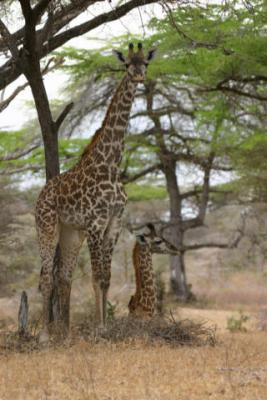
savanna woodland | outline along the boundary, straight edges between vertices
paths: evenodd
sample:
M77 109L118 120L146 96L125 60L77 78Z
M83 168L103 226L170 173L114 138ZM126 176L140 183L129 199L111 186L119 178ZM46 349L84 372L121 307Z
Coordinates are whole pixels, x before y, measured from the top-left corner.
M0 203L0 399L104 399L161 399L165 400L226 399L262 400L267 398L267 62L267 0L98 0L0 0Z

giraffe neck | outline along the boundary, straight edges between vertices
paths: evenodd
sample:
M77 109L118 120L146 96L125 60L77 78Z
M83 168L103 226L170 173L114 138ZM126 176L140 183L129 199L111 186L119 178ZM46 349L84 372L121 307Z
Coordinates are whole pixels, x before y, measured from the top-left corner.
M142 246L138 243L136 243L133 253L133 262L135 270L136 280L136 292L137 296L139 296L146 291L147 288L153 287L153 277L152 256L151 249L147 246Z
M120 83L112 99L107 111L105 118L101 127L95 134L90 144L86 148L82 156L82 159L91 162L96 166L104 161L106 165L113 167L119 167L124 149L124 138L135 93L137 84L131 81L127 75L126 75Z

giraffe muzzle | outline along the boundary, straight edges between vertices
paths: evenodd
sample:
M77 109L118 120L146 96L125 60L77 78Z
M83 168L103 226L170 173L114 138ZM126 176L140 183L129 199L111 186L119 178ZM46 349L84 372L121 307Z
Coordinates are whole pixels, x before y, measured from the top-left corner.
M140 75L137 75L135 76L131 79L135 82L144 82L144 76Z

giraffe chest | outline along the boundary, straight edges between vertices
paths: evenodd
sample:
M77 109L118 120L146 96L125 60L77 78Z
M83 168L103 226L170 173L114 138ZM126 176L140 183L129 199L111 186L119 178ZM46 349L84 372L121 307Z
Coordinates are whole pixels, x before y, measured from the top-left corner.
M119 182L113 182L102 180L98 182L96 180L94 184L90 184L85 182L81 185L78 184L70 190L63 196L59 196L58 203L59 218L63 222L74 226L79 229L85 229L93 224L105 225L112 217L121 213L124 208L127 198L122 186Z

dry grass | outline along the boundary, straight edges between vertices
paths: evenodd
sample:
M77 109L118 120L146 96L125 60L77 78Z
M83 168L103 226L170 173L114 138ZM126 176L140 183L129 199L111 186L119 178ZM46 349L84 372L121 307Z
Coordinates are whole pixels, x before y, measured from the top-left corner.
M86 324L78 324L72 333L72 339L59 346L51 345L46 348L33 350L29 347L27 352L21 353L5 350L0 357L0 400L6 400L125 400L158 400L202 400L206 399L243 400L265 400L267 396L267 332L252 331L237 334L221 333L215 346L191 346L199 343L186 340L183 346L173 345L178 337L176 332L187 331L193 333L195 328L198 334L203 328L204 338L208 338L209 325L199 325L195 310L187 309L187 315L193 322L185 322L177 323L172 320L164 323L154 320L149 328L148 323L137 323L132 320L128 324L124 318L111 322L108 331L99 338L94 337L92 329ZM212 313L213 323L217 322L217 314Z
M101 334L100 339L113 343L132 343L132 342L140 339L148 344L154 344L158 342L166 343L173 346L178 346L185 345L190 346L215 345L216 341L215 334L215 328L207 325L204 321L196 322L186 320L176 321L172 316L168 319L156 318L150 321L142 321L132 318L127 318L123 317L109 322L107 329ZM81 324L77 329L78 335L90 340L94 340L94 331L90 325L85 325Z
M145 343L152 345L161 342L173 346L180 346L184 345L191 346L201 346L210 345L214 346L216 342L215 334L216 330L215 327L209 326L204 321L194 322L188 319L176 321L172 315L169 319L157 318L147 321L143 321L132 318L122 317L109 321L106 329L100 332L96 330L94 325L88 321L79 324L74 326L68 340L63 340L59 333L51 338L49 345L55 348L66 345L69 346L76 344L81 339L95 345L101 343L114 343L131 344L141 340ZM28 353L34 351L38 351L42 349L38 343L38 329L38 320L31 324L30 328L27 334L23 336L14 331L5 331L0 334L0 354L6 354L19 352Z
M233 399L245 400L266 399L267 393L267 338L265 333L226 335L221 338L221 343L214 347L178 347L174 348L161 343L152 346L142 339L129 343L112 343L108 342L95 344L81 340L73 346L67 348L47 349L29 354L6 354L1 357L0 370L0 400L37 400L51 399L56 400L105 400L158 399L162 400Z

